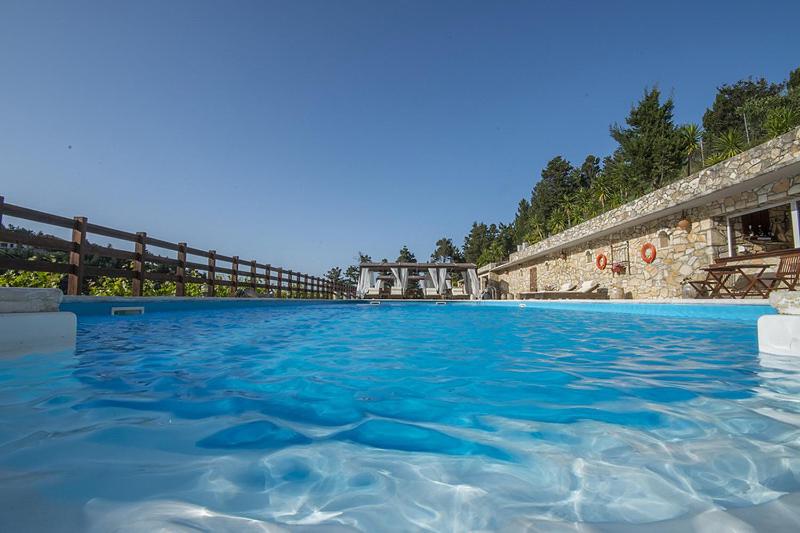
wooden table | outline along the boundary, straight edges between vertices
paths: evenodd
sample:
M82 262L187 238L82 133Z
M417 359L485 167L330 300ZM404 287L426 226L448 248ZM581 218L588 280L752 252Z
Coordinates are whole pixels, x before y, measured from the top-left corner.
M733 264L731 265L714 265L700 269L708 273L708 278L705 283L711 288L710 298L725 297L722 293L723 289L727 295L732 298L740 297L744 298L751 294L757 294L764 298L768 296L770 289L760 278L770 265L760 264ZM742 276L747 282L747 286L740 292L736 292L734 287L728 285L729 281L736 275ZM752 270L757 272L748 274L747 270Z

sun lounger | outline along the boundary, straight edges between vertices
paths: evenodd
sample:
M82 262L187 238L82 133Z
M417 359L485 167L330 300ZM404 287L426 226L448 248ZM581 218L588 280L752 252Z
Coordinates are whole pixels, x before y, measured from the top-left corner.
M378 287L372 287L368 288L365 294L365 298L379 298L380 296L380 288Z
M576 289L574 284L564 284L561 288L567 287L567 290L526 292L520 293L520 297L524 299L603 299L607 298L607 294L603 292L598 292L599 284L593 280L584 282Z
M451 297L454 299L467 299L469 296L466 292L464 287L454 287L451 291Z
M428 299L433 299L440 298L440 295L438 293L436 288L430 287L425 287L423 290L423 298Z
M390 297L393 298L403 298L403 292L402 288L398 287L391 287L390 293Z

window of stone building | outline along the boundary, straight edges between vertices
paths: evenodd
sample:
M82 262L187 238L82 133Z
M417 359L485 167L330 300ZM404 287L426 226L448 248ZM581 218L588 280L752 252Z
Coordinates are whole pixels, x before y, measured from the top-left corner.
M661 248L665 248L670 246L670 238L667 232L663 230L658 233L658 237L659 247Z
M794 218L790 204L783 204L745 213L738 216L729 217L728 221L729 243L729 255L744 255L778 251L797 247L800 243L795 243L794 232Z

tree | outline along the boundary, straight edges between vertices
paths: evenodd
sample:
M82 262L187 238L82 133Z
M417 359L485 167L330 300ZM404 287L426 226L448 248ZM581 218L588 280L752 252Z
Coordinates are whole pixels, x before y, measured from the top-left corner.
M550 160L542 171L540 180L533 189L530 205L532 211L544 220L548 219L553 210L557 207L559 199L566 193L570 192L575 186L574 168L563 156L557 156Z
M464 239L463 251L464 259L468 262L477 262L481 255L493 242L497 235L498 231L495 224L488 226L484 223L473 222L470 232Z
M718 138L733 128L744 140L750 135L749 128L751 124L745 127L745 116L741 108L750 101L761 98L780 95L782 88L782 84L775 84L769 83L763 78L754 79L750 78L729 85L719 86L712 106L705 111L702 121L704 129L712 139Z
M455 246L450 238L444 237L436 241L436 248L431 255L431 262L462 262L463 258L459 249Z
M611 135L620 145L618 149L619 159L623 164L621 169L626 181L640 184L639 189L644 191L661 187L676 178L683 164L684 142L678 129L673 122L673 102L671 98L661 104L659 89L645 90L643 98L631 111L626 120L627 128L617 125L611 126Z
M359 280L360 272L359 265L363 263L368 263L372 262L371 256L363 253L359 251L354 259L358 262L356 264L348 266L345 271L343 279L356 286Z
M599 175L601 171L601 160L597 157L590 154L585 159L578 171L578 178L575 183L582 188L588 188Z
M696 157L701 148L702 136L700 128L696 124L690 123L682 127L680 131L683 138L684 147L687 164L687 175L690 175L692 171L692 159Z
M503 249L503 245L501 240L496 240L486 249L482 252L476 263L478 267L491 263L501 262L507 257L508 253L507 251Z
M357 285L359 280L360 272L360 268L355 265L351 265L347 267L344 273L344 278L349 284L353 285Z
M416 263L417 261L415 255L408 249L407 245L403 245L398 255L397 262Z
M343 281L342 274L342 269L339 267L331 267L325 275L326 279L334 283L338 283Z
M790 72L789 77L787 83L787 89L790 96L796 93L800 93L800 67L799 67Z

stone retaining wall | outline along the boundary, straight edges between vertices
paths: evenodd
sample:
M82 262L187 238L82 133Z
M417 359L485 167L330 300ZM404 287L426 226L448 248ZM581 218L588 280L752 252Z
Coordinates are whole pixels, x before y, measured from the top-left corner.
M800 198L800 128L787 134L574 227L511 255L508 266L499 265L493 271L506 297L516 297L522 292L531 290L531 269L536 268L537 290L556 288L567 282L578 283L588 280L596 280L604 287L618 286L623 288L627 296L635 298L680 297L683 279L702 276L699 269L712 263L727 247L727 216ZM616 275L611 272L611 263L624 257L619 253L627 247L629 261L624 274ZM649 265L639 256L644 243L653 243L657 249L657 258ZM595 258L600 252L608 256L609 266L601 272L595 265ZM736 191L750 182L756 184L771 176L776 176L774 180L744 191L725 194L726 190ZM692 223L687 232L677 227L678 221L685 217ZM703 204L685 210L675 209L686 203ZM665 212L664 216L653 219L661 211ZM707 203L697 202L707 197Z

